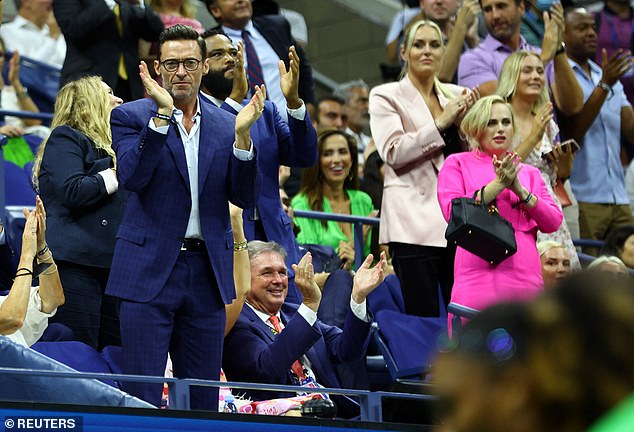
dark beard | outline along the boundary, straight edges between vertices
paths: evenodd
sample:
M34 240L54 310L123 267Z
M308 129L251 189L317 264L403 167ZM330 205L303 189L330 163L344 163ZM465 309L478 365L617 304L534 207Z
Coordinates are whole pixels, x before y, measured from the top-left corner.
M218 99L223 100L227 98L231 93L233 84L233 80L225 77L225 71L214 71L210 70L207 74L202 77L202 84L206 90L206 93Z

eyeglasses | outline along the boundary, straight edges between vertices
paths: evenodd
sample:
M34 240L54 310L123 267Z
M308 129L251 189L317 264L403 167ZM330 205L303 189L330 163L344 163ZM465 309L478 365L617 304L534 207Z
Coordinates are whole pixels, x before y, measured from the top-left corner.
M193 71L197 70L201 61L197 59L192 58L188 58L183 60L170 59L162 61L160 64L164 67L166 71L170 72L174 72L178 69L180 64L182 63L184 67L187 71Z

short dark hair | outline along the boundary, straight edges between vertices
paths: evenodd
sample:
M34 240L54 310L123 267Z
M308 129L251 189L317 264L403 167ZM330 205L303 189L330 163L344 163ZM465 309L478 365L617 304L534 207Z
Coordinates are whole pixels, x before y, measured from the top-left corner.
M315 118L319 118L320 109L319 107L322 102L329 101L333 101L341 105L345 105L345 101L341 98L339 96L333 95L328 95L322 97L317 100Z
M177 24L162 31L159 37L157 58L160 62L162 51L162 45L166 42L170 41L193 40L197 42L199 46L201 54L201 58L204 62L206 58L206 45L203 38L191 27L183 24Z
M525 7L528 3L527 1L523 0L514 0L514 1L517 7L518 6L522 3L526 4L525 5ZM482 1L484 0L479 0L479 4L481 8L482 6Z
M630 236L634 235L634 225L630 224L615 228L608 234L606 238L603 246L601 249L601 255L611 255L616 256L620 258L625 243Z
M229 36L223 31L221 27L214 27L204 31L200 36L204 39L214 36L219 35L227 37L232 43L234 43L233 42Z

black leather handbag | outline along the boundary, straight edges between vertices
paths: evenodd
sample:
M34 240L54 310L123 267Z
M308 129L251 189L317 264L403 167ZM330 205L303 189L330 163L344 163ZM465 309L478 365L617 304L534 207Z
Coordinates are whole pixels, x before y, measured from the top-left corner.
M494 204L485 206L482 200L476 202L477 190L472 198L462 197L453 199L451 217L445 235L447 240L478 256L494 265L499 263L514 254L517 250L517 246L513 226L499 214ZM482 198L483 187L479 192Z

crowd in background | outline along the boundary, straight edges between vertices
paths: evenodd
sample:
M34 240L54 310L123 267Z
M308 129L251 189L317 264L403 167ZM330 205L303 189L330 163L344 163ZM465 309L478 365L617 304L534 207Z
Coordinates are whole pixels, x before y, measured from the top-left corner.
M386 288L386 276L394 273L407 315L441 318L450 302L485 312L465 326L457 347L441 358L438 381L441 397L464 391L451 372L476 363L482 370L472 385L504 387L515 375L523 380L561 373L554 386L571 386L574 379L562 365L550 365L543 354L571 324L561 317L577 313L569 302L575 283L592 304L596 291L613 280L626 285L634 265L633 165L628 163L634 153L633 71L634 9L624 0L605 0L601 11L592 14L579 5L515 0L423 0L397 14L385 40L388 60L401 70L398 79L371 87L360 79L341 84L332 94L316 98L311 66L306 54L307 36L302 16L264 0L204 0L218 27L204 29L190 0L115 1L111 0L18 0L16 18L0 26L0 64L7 72L0 80L1 108L36 113L43 111L20 80L20 57L32 58L62 73L51 122L6 116L0 130L9 139L4 149L4 164L18 169L33 192L23 199L38 204L26 217L20 259L2 266L15 277L2 288L11 289L0 307L1 334L13 334L19 326L41 336L43 317L69 331L55 337L79 340L97 349L110 345L122 346L124 373L162 375L169 355L175 376L218 380L222 366L230 380L369 389L364 363L374 311L371 294ZM573 430L581 423L585 428L629 393L625 390L591 400L576 388L564 395L538 379L517 406L509 406L495 427L502 427L524 407L532 407L522 430ZM513 229L518 252L496 264L444 239L456 199L472 197L505 218ZM501 325L516 346L509 362L494 367L481 335L495 331ZM295 217L294 209L381 219L378 227L364 226L360 240L351 223ZM548 405L569 406L579 420L584 416L579 407L592 403L598 410L578 424L557 424ZM163 395L159 384L127 384L123 389L158 406ZM192 389L193 408L216 409L217 389ZM454 431L479 423L455 406L446 418ZM334 397L342 415L358 415L354 401ZM569 276L587 266L593 283ZM581 249L572 243L577 238L596 241ZM0 236L0 248L12 243L5 230ZM584 358L583 343L575 340L576 356ZM40 273L39 290L26 284ZM561 315L545 316L547 308L561 309ZM24 319L33 308L39 322ZM498 367L491 382L486 369ZM366 259L355 269L355 256Z

